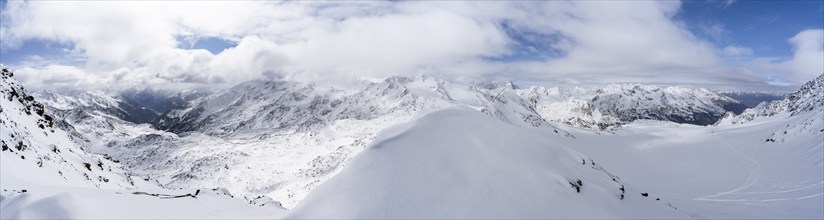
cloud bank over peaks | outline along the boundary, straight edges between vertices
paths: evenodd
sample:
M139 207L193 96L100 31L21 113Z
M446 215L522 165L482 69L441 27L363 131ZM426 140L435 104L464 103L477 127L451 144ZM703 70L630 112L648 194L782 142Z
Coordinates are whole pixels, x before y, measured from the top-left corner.
M277 76L297 80L343 81L361 78L379 78L394 75L416 75L422 73L457 81L488 80L522 80L556 83L606 83L619 82L763 86L773 82L798 83L820 73L821 39L821 29L801 32L789 41L796 49L793 59L757 59L751 63L730 63L722 61L724 57L750 56L754 53L743 46L716 46L692 34L681 21L674 19L682 4L674 1L606 2L575 1L517 2L290 2L255 1L225 2L221 1L183 2L12 1L5 4L0 25L0 49L15 50L34 40L44 40L69 45L69 56L83 58L80 64L68 64L60 60L10 63L24 78L24 82L33 86L157 85L175 83L214 84L232 84L249 80ZM217 52L191 47L198 39L218 39L232 45Z

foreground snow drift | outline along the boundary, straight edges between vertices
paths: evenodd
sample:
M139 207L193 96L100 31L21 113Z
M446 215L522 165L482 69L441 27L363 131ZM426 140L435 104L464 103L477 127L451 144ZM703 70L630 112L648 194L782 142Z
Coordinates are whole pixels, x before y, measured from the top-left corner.
M451 108L430 113L410 123L384 131L339 174L313 191L287 218L646 218L689 217L665 201L645 196L605 170L588 158L557 144L543 131L511 125L468 108Z

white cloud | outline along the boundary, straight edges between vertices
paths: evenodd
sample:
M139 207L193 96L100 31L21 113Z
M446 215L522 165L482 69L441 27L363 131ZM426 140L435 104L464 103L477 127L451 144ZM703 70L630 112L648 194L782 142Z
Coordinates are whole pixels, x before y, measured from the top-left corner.
M723 67L712 45L696 37L672 19L680 5L676 2L662 1L646 1L629 4L625 2L582 2L565 3L566 7L548 6L558 11L546 21L546 26L570 42L564 49L566 56L545 61L517 63L515 71L528 72L533 79L561 82L574 81L585 83L631 82L656 83L713 83L721 81L722 77L734 78L743 75L730 71L719 72Z
M326 35L309 38L302 42L284 45L283 49L288 56L294 58L296 67L306 71L345 74L357 74L371 76L393 73L400 74L429 66L449 65L462 61L476 59L480 56L495 56L507 53L508 38L492 22L481 22L444 10L435 9L430 11L396 15L388 15L376 17L353 18L339 23L340 30Z
M810 80L819 75L824 74L824 29L808 29L800 32L787 41L794 47L794 52L791 58L779 61L764 59L757 60L752 65L755 70L770 74L774 83L781 84L800 84Z
M93 86L100 83L109 83L103 78L99 78L88 74L81 69L72 66L56 65L49 65L41 68L22 67L15 70L15 77L19 80L26 83L26 85L35 88L67 87L84 86Z
M730 45L723 48L722 53L727 56L731 56L735 57L740 56L747 56L752 55L752 49L748 47L734 46Z
M744 47L716 48L691 33L673 18L680 8L680 2L662 1L616 2L560 1L534 2L280 2L258 1L161 2L35 1L25 2L11 1L2 13L3 19L0 31L0 46L8 50L32 38L73 44L71 55L85 58L85 65L66 72L76 80L128 84L176 82L209 83L234 83L276 74L300 80L344 79L425 73L458 80L493 79L528 79L552 81L593 83L609 82L701 83L753 81L756 74L719 63L719 55L752 54ZM514 53L513 46L519 42L507 34L507 27L545 39L552 48L532 48L532 50L556 50L561 56L543 60L507 61L505 57ZM203 50L187 50L180 47L200 37L214 37L236 42L237 46L216 54ZM47 72L40 76L31 75L30 79L42 83L53 76L55 65L28 66L27 72L37 69ZM75 77L84 73L89 77Z
M509 40L491 21L481 21L436 7L422 10L404 3L372 2L354 4L274 2L208 2L202 3L168 2L62 2L35 1L31 2L10 2L3 14L2 46L10 50L29 39L46 39L74 44L74 53L84 56L87 62L84 68L87 72L105 74L125 67L136 72L149 72L144 76L156 76L173 81L190 80L206 82L241 81L255 78L263 73L288 71L317 77L331 73L344 75L359 74L375 75L400 74L422 67L446 64L486 56L494 56L506 53ZM237 41L239 45L220 54L210 54L204 51L180 49L176 38L196 38L200 36L210 36Z

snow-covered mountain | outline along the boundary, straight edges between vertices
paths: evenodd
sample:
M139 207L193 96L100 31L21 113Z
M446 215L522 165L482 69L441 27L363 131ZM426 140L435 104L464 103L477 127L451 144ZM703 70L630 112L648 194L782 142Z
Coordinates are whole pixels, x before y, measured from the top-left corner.
M239 130L252 130L262 128L271 128L305 130L332 120L352 118L362 120L397 111L412 112L429 107L455 104L473 107L504 121L539 126L550 126L548 122L558 122L579 127L604 129L609 126L625 124L638 119L651 119L703 125L713 124L728 111L739 113L747 107L728 97L719 95L704 89L690 89L674 87L659 88L654 86L628 85L614 85L601 89L531 87L527 89L521 89L509 82L497 83L474 83L467 85L456 84L424 76L415 78L393 77L379 83L372 83L363 89L354 92L335 89L317 89L313 85L282 81L255 81L244 83L222 93L207 97L186 109L167 112L154 122L156 128L177 133L192 131L224 135L235 133Z
M754 108L748 109L739 115L729 115L719 122L719 124L741 124L766 118L777 117L785 118L794 117L807 118L803 122L794 124L787 124L785 128L774 132L773 134L765 138L766 142L784 141L787 136L793 136L802 133L824 134L824 100L824 73L816 78L804 84L798 91L788 94L786 98L768 103L763 103Z
M47 106L65 119L75 122L85 117L89 117L96 114L104 114L115 117L122 120L134 123L149 123L159 115L155 112L127 99L122 98L95 91L84 91L78 90L57 92L56 91L36 91L33 96L44 101Z
M246 82L221 92L189 99L186 108L171 109L153 121L154 128L125 121L108 111L89 111L89 107L77 103L93 103L90 94L74 99L55 94L47 97L47 104L54 103L56 112L75 112L80 115L65 114L73 126L69 130L94 146L95 152L108 155L121 161L137 174L156 178L167 188L226 187L240 195L252 198L263 195L269 195L289 209L293 207L310 191L337 173L383 129L408 121L415 115L452 106L462 106L474 109L507 123L522 127L535 127L550 131L555 135L572 138L567 132L553 125L559 122L581 127L602 129L628 123L638 118L660 119L646 114L669 110L686 118L692 115L690 107L697 106L714 114L723 114L724 109L712 100L729 101L722 97L698 90L629 86L618 86L605 90L573 88L547 88L537 87L522 89L509 82L456 84L426 76L413 77L392 77L380 82L366 83L361 89L345 90L330 88L319 88L312 84L277 80ZM625 103L637 104L612 106L593 101L593 97L627 93ZM660 106L630 118L618 117L601 112L616 114L637 106ZM74 111L60 110L62 106L74 106ZM110 98L109 103L116 103L122 98ZM271 158L291 158L287 160L271 160Z
M615 84L599 89L589 89L573 87L565 88L552 88L534 87L520 91L520 95L532 102L533 107L545 119L578 127L604 129L611 126L626 124L639 119L648 119L700 125L710 125L723 117L726 112L740 113L747 107L728 97L722 96L705 89L691 89L676 87L661 87L633 84Z
M630 122L639 119L649 119L701 125L712 125L728 111L739 113L746 109L744 105L728 97L722 96L705 89L690 89L675 87L660 88L653 86L631 85L613 85L597 90L596 94L592 99L592 104L601 111L618 118L624 122Z
M383 115L397 113L406 115L417 111L452 105L464 105L474 107L505 121L533 126L551 126L531 109L528 103L515 93L514 87L496 87L473 85L465 86L453 84L425 76L415 78L392 77L381 82L368 84L365 88L354 92L330 88L317 89L314 85L283 81L253 81L241 84L221 93L206 98L185 110L168 112L155 122L157 128L177 133L197 131L213 135L227 135L239 132L266 129L309 131L314 128L328 125L330 121L347 119L370 120Z
M38 166L28 158L39 158L50 150L37 150L37 154L23 155L12 145L2 153L4 193L0 205L6 216L42 216L56 218L108 218L120 216L169 217L170 207L186 210L189 218L250 216L254 217L281 216L282 209L260 209L256 206L296 208L290 217L533 217L752 217L815 216L810 207L816 207L824 178L812 172L820 168L824 140L817 138L822 132L821 76L778 104L764 105L733 118L738 106L734 100L705 90L635 85L614 85L599 89L530 87L521 89L510 82L458 84L425 76L415 77L392 77L380 82L364 83L361 88L344 90L282 80L252 81L216 93L146 91L143 95L130 94L109 96L98 92L20 94L23 89L9 89L2 104L3 126L3 142L16 141L10 134L38 143L48 138L20 135L42 130L50 137L62 133L58 146L72 142L71 152L82 152L81 159L103 158L103 168L111 164L113 175L140 176L132 179L137 186L125 185L125 190L96 190L95 184L106 185L85 179L81 171L73 174L85 190L41 186L6 175L28 176L29 170L6 172L7 167ZM797 215L782 214L782 210L754 209L732 205L733 211L707 203L743 200L749 203L775 203L798 211ZM153 113L170 109L147 125L124 120L147 110ZM44 209L59 206L84 211L49 215L35 215ZM760 157L750 146L780 145L768 152L774 160ZM154 216L118 205L127 202L158 210ZM704 124L725 113L730 116L716 126L696 126L672 122ZM78 165L55 163L56 169L87 171L86 163ZM179 97L182 103L149 107L154 100L170 100ZM750 177L738 175L749 164L757 165ZM99 213L85 203L118 211ZM49 198L56 198L54 205L36 206ZM157 202L158 198L186 198L175 201ZM9 88L19 88L19 84L9 79ZM107 173L94 173L116 183ZM222 207L203 213L204 206ZM21 196L23 185L32 196ZM75 202L71 197L96 198ZM781 173L793 165L797 172ZM27 149L40 145L23 142ZM746 180L745 185L723 188ZM52 122L37 113L42 109ZM42 98L44 105L31 103ZM124 102L135 108L124 108ZM605 136L600 130L609 129Z

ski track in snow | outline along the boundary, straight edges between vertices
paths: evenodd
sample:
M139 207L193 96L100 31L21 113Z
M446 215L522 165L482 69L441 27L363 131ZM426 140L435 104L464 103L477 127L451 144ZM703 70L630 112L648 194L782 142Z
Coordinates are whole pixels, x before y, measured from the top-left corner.
M748 202L770 202L775 201L798 200L813 198L824 195L824 193L819 193L811 195L792 198L762 199L715 199L727 195L763 194L776 194L794 192L817 187L824 187L824 181L817 183L794 189L776 191L754 192L738 192L748 188L757 183L761 176L762 169L761 164L751 157L746 155L737 149L736 149L724 140L718 137L715 133L710 133L714 138L720 141L723 145L754 165L754 169L750 174L747 179L742 185L731 190L717 193L712 195L696 198L695 200L703 201L726 202L743 202L740 204L753 205L757 205ZM758 148L756 146L753 150L752 154L756 156Z
M762 168L759 163L750 157L744 154L730 145L724 140L719 138L715 133L710 133L714 138L720 141L723 145L754 165L755 167L748 177L746 181L740 186L731 190L723 192L708 196L696 198L696 200L707 201L734 202L741 202L747 200L741 199L732 200L726 199L711 199L713 198L720 197L726 195L734 194L739 191L743 190L753 185L757 182L760 177ZM757 148L753 150L753 154L757 153Z

